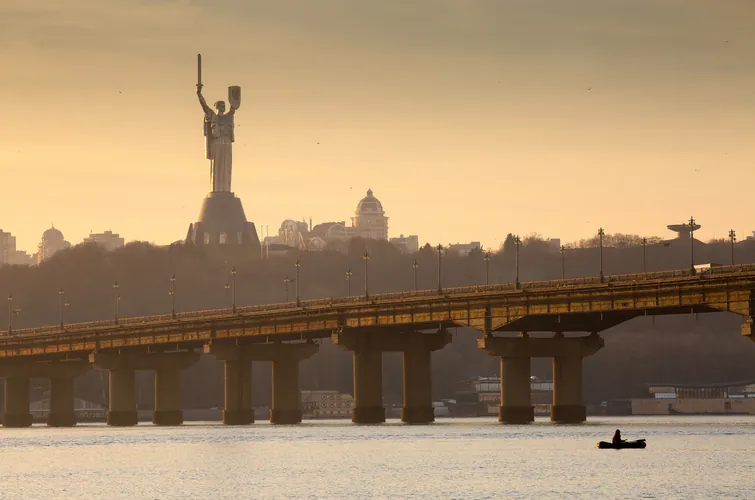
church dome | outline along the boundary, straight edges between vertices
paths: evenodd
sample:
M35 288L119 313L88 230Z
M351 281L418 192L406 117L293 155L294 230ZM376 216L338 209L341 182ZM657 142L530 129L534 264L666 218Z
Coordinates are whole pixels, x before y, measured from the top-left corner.
M360 200L356 208L355 215L383 215L384 211L382 205L378 199L374 197L371 189L368 189L367 196Z
M60 231L53 226L49 229L44 232L42 236L42 240L46 242L60 241L64 241L64 236Z

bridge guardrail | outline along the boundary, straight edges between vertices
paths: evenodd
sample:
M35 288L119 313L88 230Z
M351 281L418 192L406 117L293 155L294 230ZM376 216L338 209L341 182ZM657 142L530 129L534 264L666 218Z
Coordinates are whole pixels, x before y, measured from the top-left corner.
M662 271L605 276L603 280L598 277L587 277L525 282L510 282L499 284L452 287L440 290L443 296L449 296L473 293L515 291L544 290L550 288L559 288L621 284L631 282L646 282L692 278L696 277L691 269ZM362 295L332 298L314 299L301 301L299 306L293 302L240 306L236 308L236 314L266 313L278 310L303 309L309 310L319 307L331 307L350 304L367 303L372 304L412 298L423 298L439 295L438 289L422 290L374 294L366 301ZM175 318L170 314L120 318L116 326L114 320L101 320L66 324L62 331L66 333L76 333L98 328L127 326L202 318L227 317L233 314L232 308L215 309L181 312L177 313ZM755 264L740 264L742 265L710 267L701 277L748 272L755 272ZM59 325L13 330L13 336L22 336L27 337L61 332Z

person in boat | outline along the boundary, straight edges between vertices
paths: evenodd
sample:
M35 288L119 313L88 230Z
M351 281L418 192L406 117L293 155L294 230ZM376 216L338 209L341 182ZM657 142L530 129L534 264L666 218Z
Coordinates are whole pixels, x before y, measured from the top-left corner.
M621 434L619 429L617 429L612 439L612 444L617 445L627 442L621 438Z

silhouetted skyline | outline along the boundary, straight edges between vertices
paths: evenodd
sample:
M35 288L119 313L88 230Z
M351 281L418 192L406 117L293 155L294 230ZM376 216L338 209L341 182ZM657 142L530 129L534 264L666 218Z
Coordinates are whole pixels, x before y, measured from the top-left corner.
M406 3L334 0L325 4L303 1L281 3L202 0L190 3L76 0L68 2L9 0L0 5L0 64L7 70L0 84L6 116L14 116L0 135L5 193L0 202L3 228L17 236L19 248L32 249L52 221L74 242L94 231L112 227L127 238L164 244L183 238L207 189L207 172L195 103L196 52L206 54L205 94L212 100L224 98L228 84L245 88L244 118L239 120L233 187L257 227L276 227L284 219L342 220L368 186L378 192L391 218L391 235L419 233L422 241L479 241L496 248L506 233L533 233L573 241L592 236L601 225L606 231L663 236L665 224L685 221L691 214L704 225L699 238L724 237L730 228L745 236L753 229L746 190L754 157L753 131L755 70L747 63L755 47L751 2L598 2L457 3L422 0Z

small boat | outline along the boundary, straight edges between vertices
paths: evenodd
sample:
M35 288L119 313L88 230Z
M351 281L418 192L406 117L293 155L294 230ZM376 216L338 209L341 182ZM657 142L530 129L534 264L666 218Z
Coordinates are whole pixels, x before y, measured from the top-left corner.
M597 446L600 449L642 449L646 448L646 444L645 439L641 439L634 441L627 441L620 444L614 444L611 442L600 441Z

